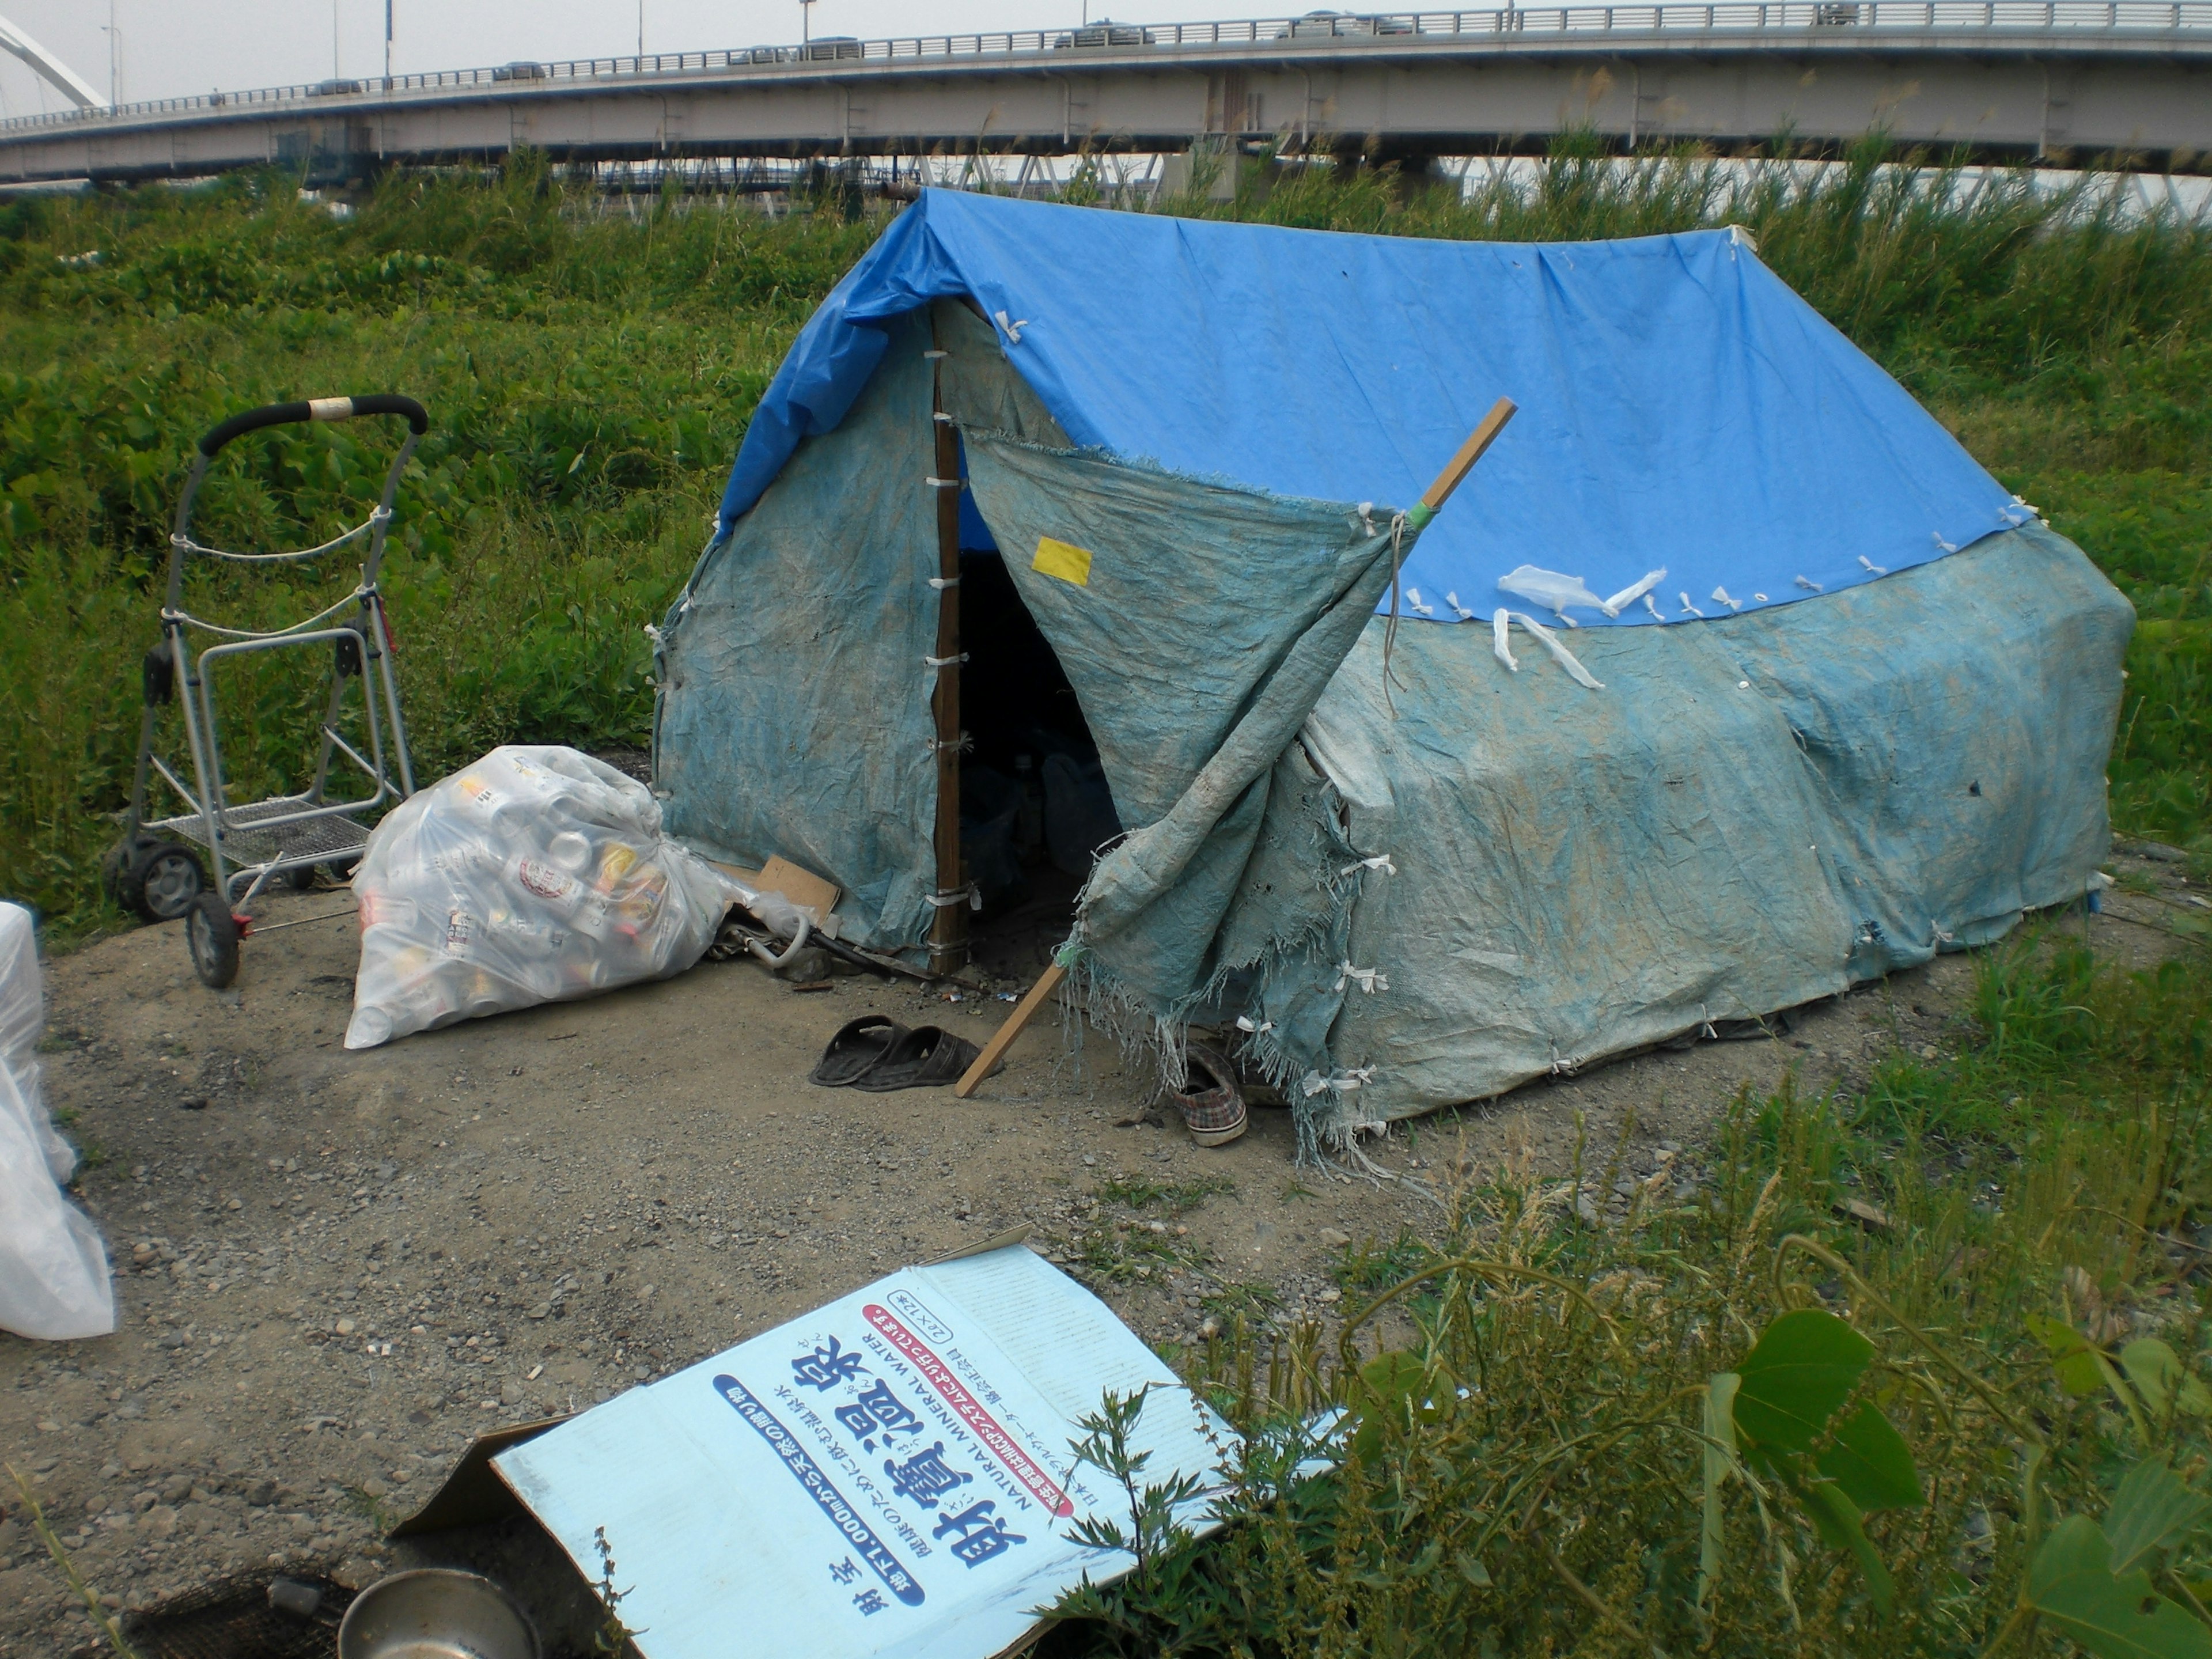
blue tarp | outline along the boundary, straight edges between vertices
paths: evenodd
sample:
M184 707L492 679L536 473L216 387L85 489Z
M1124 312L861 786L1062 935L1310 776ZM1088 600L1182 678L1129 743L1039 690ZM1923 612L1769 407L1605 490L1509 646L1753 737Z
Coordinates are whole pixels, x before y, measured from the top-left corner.
M1007 359L1076 445L1296 498L1410 506L1498 396L1512 397L1521 410L1459 501L1424 534L1403 571L1407 611L1441 620L1536 606L1495 584L1523 563L1577 577L1602 598L1664 568L1653 602L1668 621L1778 605L1925 562L2030 517L1903 389L1761 264L1740 232L1719 231L1583 244L1482 244L1340 234L1051 205L930 190L881 237L811 319L762 401L733 467L720 516L724 532L753 506L805 438L836 428L883 359L888 324L939 297L968 297L997 322ZM1570 614L1585 626L1610 620L1587 606ZM1639 603L1617 620L1653 621Z

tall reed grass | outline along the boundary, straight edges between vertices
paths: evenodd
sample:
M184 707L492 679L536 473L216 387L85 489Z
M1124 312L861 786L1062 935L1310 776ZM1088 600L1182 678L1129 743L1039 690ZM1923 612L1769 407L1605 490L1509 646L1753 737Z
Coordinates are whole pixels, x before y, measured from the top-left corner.
M2212 1295L2204 1243L2212 1217L2212 1000L2198 956L2136 974L2096 961L2061 927L1988 953L1961 1056L1936 1063L1893 1057L1858 1094L1742 1096L1707 1145L1652 1171L1615 1224L1578 1216L1577 1186L1610 1193L1622 1165L1595 1147L1569 1178L1431 1158L1455 1178L1429 1232L1342 1253L1346 1328L1231 1335L1186 1358L1189 1374L1239 1431L1224 1446L1224 1531L1206 1542L1157 1528L1139 1570L1114 1587L1076 1592L1039 1652L1048 1656L1729 1655L1820 1656L2087 1652L2102 1659L2176 1659L2212 1650L2212 1629L2194 1614L2212 1559L2205 1314ZM1717 1435L1713 1389L1785 1314L1812 1308L1841 1316L1875 1347L1830 1427L1871 1405L1900 1433L1915 1474L1863 1516L1865 1556L1825 1528L1784 1472L1753 1473ZM2178 1472L2189 1491L2146 1578L2098 1592L2121 1622L2101 1634L2067 1622L2047 1569L2068 1516L2113 1525L2122 1476L2148 1464ZM1321 1452L1334 1470L1297 1479L1299 1458ZM1322 1433L1340 1406L1357 1431Z
M529 156L497 178L392 175L339 218L277 175L0 208L0 891L37 905L67 935L114 920L97 892L97 863L125 798L137 720L137 658L153 642L169 514L195 435L234 410L283 398L396 388L426 402L435 423L402 491L387 580L421 770L433 776L500 740L637 741L650 715L644 635L693 562L745 422L798 326L880 228L881 218L805 210L773 219L713 199L665 197L639 215L607 213ZM1235 201L1171 208L1383 234L1569 240L1742 222L1774 268L1926 400L1997 474L2077 538L2136 602L2142 618L2112 778L2121 826L2212 853L2212 569L2203 525L2212 507L2212 234L2203 223L2135 213L2103 182L2051 191L2026 176L1918 165L1870 143L1839 167L1717 162L1687 154L1609 159L1572 137L1541 163L1463 192L1358 167L1249 173ZM304 544L363 514L378 477L380 433L317 426L235 447L205 495L202 525L230 544ZM248 677L231 696L233 784L241 791L281 787L301 775L319 665L302 662ZM212 571L194 587L194 609L264 623L313 610L305 578L252 581Z

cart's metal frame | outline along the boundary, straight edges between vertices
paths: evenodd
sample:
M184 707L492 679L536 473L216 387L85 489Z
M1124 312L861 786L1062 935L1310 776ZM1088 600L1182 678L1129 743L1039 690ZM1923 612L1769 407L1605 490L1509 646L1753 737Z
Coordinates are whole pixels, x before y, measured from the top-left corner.
M274 876L354 859L365 848L369 829L362 815L414 793L414 780L393 658L392 640L379 580L398 483L428 424L425 411L410 398L382 394L271 405L233 417L204 437L174 518L161 629L169 674L181 673L180 714L197 788L190 787L155 749L159 702L150 673L125 840L174 837L205 849L211 864L214 892L244 910ZM237 553L202 545L190 535L193 505L213 459L231 440L261 427L374 415L404 416L410 429L386 471L378 505L365 522L317 547L289 552ZM320 645L332 653L332 673L313 782L302 793L234 805L228 799L213 671L219 663L257 653ZM195 617L183 608L188 560L198 557L258 566L307 563L365 537L367 547L354 589L331 606L288 627L264 631L229 628ZM349 678L361 679L367 756L340 732ZM341 756L364 775L368 793L346 799L329 797L332 763ZM185 813L149 822L145 817L149 787L155 775L185 803ZM192 656L195 633L218 639Z

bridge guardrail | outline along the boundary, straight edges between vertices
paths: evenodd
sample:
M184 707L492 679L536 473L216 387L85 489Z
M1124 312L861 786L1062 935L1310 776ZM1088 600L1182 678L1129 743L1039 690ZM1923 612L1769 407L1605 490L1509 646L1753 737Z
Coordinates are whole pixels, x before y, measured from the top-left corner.
M396 96L470 88L539 89L552 82L667 76L828 62L879 62L1069 54L1279 43L1294 51L1312 40L1317 19L1310 16L1000 32L810 43L492 66L202 94L0 119L0 135L21 136L40 129L72 129L143 118L297 104L306 112ZM1376 13L1340 16L1328 30L1334 39L1400 49L1424 40L1686 34L1772 40L1911 31L2041 33L2058 40L2096 35L2165 34L2212 28L2212 0L1714 0L1711 4L1657 0L1656 3L1510 6L1469 11Z

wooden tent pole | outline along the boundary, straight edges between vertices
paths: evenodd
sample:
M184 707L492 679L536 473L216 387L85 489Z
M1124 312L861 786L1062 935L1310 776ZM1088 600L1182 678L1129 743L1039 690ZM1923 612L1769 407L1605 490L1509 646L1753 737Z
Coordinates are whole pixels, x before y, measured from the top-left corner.
M937 895L940 902L933 909L929 945L931 970L948 975L968 963L969 907L964 897L954 898L966 888L960 836L961 744L961 644L959 489L960 441L956 428L944 408L942 379L945 352L940 347L931 350L933 373L933 470L929 487L934 495L939 585L933 696L937 794L934 841Z
M1417 529L1426 523L1446 501L1516 412L1516 404L1501 397L1409 513ZM1004 1054L1047 997L1066 979L1066 970L1056 958L1018 1005L954 1088L956 1097L968 1098ZM957 546L957 501L953 530Z

